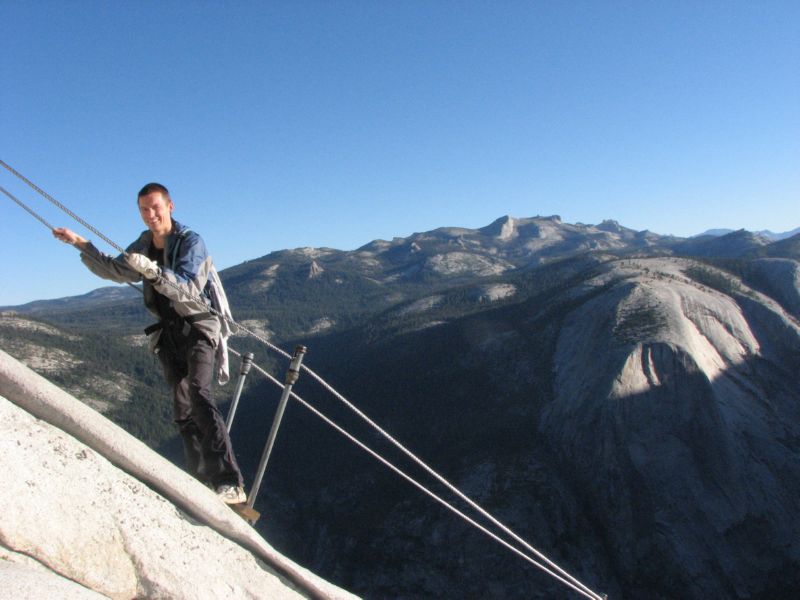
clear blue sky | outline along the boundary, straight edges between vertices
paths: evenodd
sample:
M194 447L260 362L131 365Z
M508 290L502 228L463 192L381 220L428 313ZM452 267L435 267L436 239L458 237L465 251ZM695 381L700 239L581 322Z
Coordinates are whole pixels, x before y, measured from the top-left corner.
M161 181L173 192L177 218L203 235L220 269L285 248L308 246L353 249L377 238L389 239L442 226L482 227L500 216L561 215L566 222L596 223L610 217L631 228L687 236L715 227L784 230L800 226L800 1L666 1L388 1L156 2L0 0L0 156L119 244L126 245L143 229L135 205L136 192L146 181ZM106 284L83 269L74 250L53 240L47 230L9 200L0 195L0 306L82 293ZM3 170L0 185L40 210L49 222L85 231Z

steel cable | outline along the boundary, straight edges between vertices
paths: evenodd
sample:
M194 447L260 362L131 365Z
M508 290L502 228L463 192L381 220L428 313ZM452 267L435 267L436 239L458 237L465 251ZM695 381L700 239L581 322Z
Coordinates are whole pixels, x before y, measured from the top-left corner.
M480 531L510 550L552 577L591 600L602 600L602 597L596 594L589 589L583 589L523 552L498 536L429 489L362 442L342 427L333 421L294 392L290 392L290 396L304 407L354 444L363 450L434 500ZM268 380L280 388L285 387L279 380L260 367L257 363L253 362L252 366ZM241 357L240 353L229 346L230 351L237 356ZM567 574L568 579L574 579L571 575ZM556 566L557 571L563 571Z
M302 364L301 368L336 398L385 438L475 510L561 575L558 575L526 554L495 535L428 490L357 440L293 393L291 394L306 407L376 458L457 514L539 568L592 600L603 600L604 596L599 595L553 562L472 500L393 437L348 400L312 369ZM122 254L128 255L123 249L73 212L6 163L0 159L1 165L57 207ZM259 341L271 350L289 359L291 355L248 328L208 306L208 311L229 323L232 331L242 331ZM49 229L54 229L49 223L4 188L0 187L1 191ZM180 294L194 301L204 303L202 299L193 295L167 279L162 277L160 281L172 287ZM257 367L260 372L272 380L277 381L261 369Z

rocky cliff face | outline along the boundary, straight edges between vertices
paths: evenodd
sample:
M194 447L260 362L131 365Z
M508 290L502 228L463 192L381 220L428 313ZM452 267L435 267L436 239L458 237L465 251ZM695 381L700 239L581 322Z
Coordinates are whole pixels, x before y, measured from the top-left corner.
M540 295L457 319L439 320L443 301L415 304L414 318L429 315L428 325L383 339L350 337L314 341L312 357L325 360L321 371L337 374L337 387L424 457L482 505L594 589L624 599L791 598L800 584L800 399L800 324L782 305L728 273L694 260L667 257L610 260ZM552 598L565 592L558 586L396 483L303 420L291 421L273 470L272 501L291 496L294 508L284 504L281 518L311 535L300 543L281 535L285 548L352 589L377 597L427 597L450 594L491 598ZM348 525L330 516L342 512ZM302 485L289 483L302 472Z
M800 262L789 259L772 258L774 259L761 259L753 261L752 267L756 278L786 310L800 320Z
M103 419L0 351L0 458L4 475L0 493L0 595L7 598L254 598L352 597L277 554L225 506L217 500L213 493ZM30 414L28 409L62 425L76 436Z
M567 457L592 505L592 513L602 524L616 571L629 574L623 585L630 597L640 597L656 580L670 586L675 597L753 597L780 580L787 591L793 583L800 554L800 397L796 373L800 363L800 326L777 303L735 281L739 291L731 296L701 285L685 276L692 264L684 260L620 261L584 286L580 306L569 314L560 333L555 358L554 398L543 411L540 429Z
M795 598L800 570L800 415L797 239L770 244L740 231L723 239L682 241L626 229L611 220L596 226L565 224L556 217L517 219L506 217L480 230L448 228L370 244L354 252L306 249L275 253L228 270L225 275L236 316L282 345L294 335L311 348L306 361L362 409L508 525L593 588L616 599ZM371 597L562 598L565 589L434 506L291 403L287 411L258 507L271 516L260 527L281 551L345 587ZM245 473L253 474L278 395L251 378L232 434ZM296 390L349 427L353 425L326 395L310 390L303 376ZM31 336L9 321L0 323L0 343L28 343ZM58 341L59 349L87 363L79 342ZM354 432L383 450L372 432L354 426ZM82 319L79 313L58 313L58 325ZM674 258L693 247L707 259ZM40 330L34 340L55 344L54 337ZM78 380L80 364L64 366ZM61 334L87 335L79 329L61 329ZM98 361L121 350L95 354Z

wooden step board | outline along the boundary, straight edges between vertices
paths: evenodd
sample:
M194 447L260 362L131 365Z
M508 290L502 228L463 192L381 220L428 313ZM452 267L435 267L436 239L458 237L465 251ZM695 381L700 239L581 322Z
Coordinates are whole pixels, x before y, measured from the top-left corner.
M230 508L251 525L254 525L260 517L260 513L245 503L238 504L229 504Z

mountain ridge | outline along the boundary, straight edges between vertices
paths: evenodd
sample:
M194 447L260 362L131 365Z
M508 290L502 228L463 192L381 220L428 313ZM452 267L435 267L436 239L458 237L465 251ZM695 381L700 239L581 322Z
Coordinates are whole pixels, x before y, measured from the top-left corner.
M800 234L800 227L788 231L776 233L769 230L762 230L754 231L755 234L766 238L772 241L779 241ZM721 228L710 229L690 237L714 236L715 237L725 235L732 233L737 230Z
M306 362L358 406L488 508L589 585L619 598L790 598L800 558L797 499L800 495L800 401L793 377L800 367L800 266L794 238L770 244L745 231L714 239L677 239L629 230L610 220L595 226L563 223L555 217L516 219L506 216L481 229L446 228L370 243L355 251L304 248L271 253L222 272L235 317L286 348L298 343L310 347ZM437 511L290 404L270 466L270 482L258 503L274 515L263 530L278 549L345 588L376 597L463 595L545 598L564 592L556 585L529 571ZM255 470L274 393L258 380L248 381L232 434L246 478ZM149 321L115 307L98 314L79 310L49 314L47 327L88 340L87 326L130 336ZM0 322L2 346L30 344L41 315L4 314ZM302 376L295 391L348 424L348 416ZM279 375L286 366L244 337L230 340L239 351L254 350L258 363ZM80 343L50 336L40 339L80 358ZM121 414L146 401L138 398L120 404ZM34 319L28 328L16 328L13 319ZM167 443L161 451L179 461Z
M309 259L302 266L307 271L325 267L323 261L312 267L317 257L332 259L341 256L351 257L354 263L360 260L363 274L369 274L369 267L406 264L405 271L397 272L395 277L411 277L429 273L455 275L452 264L427 263L422 259L432 253L473 252L481 256L481 260L474 259L472 269L490 274L524 266L587 251L657 251L687 255L695 254L705 244L705 255L716 256L714 249L721 252L720 256L741 256L777 241L784 241L800 235L800 228L783 234L725 230L714 230L688 238L683 238L630 229L610 218L596 225L564 223L559 215L520 218L506 215L485 226L475 229L460 227L441 227L430 231L414 233L407 237L395 237L391 241L376 239L352 251L323 248L300 248L281 250L226 268L222 272L224 282L230 274L248 270L247 265L269 261L274 265L285 260ZM136 291L125 286L114 286L97 289L81 295L48 300L39 300L15 306L1 306L0 310L13 310L25 314L67 312L81 306L88 309L114 305L120 298L135 299ZM777 256L799 258L796 242L777 247ZM251 273L264 292L273 278L266 272L261 276ZM768 243L743 245L740 238L748 236L754 240L760 238ZM514 240L526 240L518 247L514 247ZM492 254L499 254L502 259L494 262ZM420 260L408 261L409 256L415 256Z
M800 326L782 308L727 273L689 259L621 259L598 265L594 272L545 301L541 296L445 322L430 314L438 324L426 329L409 329L369 342L367 337L314 341L313 350L333 358L335 348L352 347L360 349L322 366L337 374L345 395L363 398L361 407L380 422L389 422L399 439L413 439L421 455L438 457L462 488L475 491L482 502L505 508L500 516L517 531L533 531L541 548L558 548L560 540L570 540L569 556L580 556L578 576L613 597L703 598L708 597L785 598L794 584L782 566L798 560L798 548L792 537L799 523L783 515L797 513L795 494L800 479L797 444L781 446L798 435L797 392L790 384L800 346ZM413 526L408 507L392 519L391 531L369 546L377 556L392 556L403 546L392 540L420 537L433 547L456 546L478 552L479 544L453 526L427 519ZM739 460L755 469L768 456L773 473L782 472L784 480L768 494L779 503L771 510L752 498L732 512L714 490L732 485L724 477ZM712 529L725 517L730 531L750 531L750 544L769 545L768 536L752 533L754 519L768 509L770 530L787 528L779 537L791 550L759 553L764 561L773 555L771 577L758 570L765 563L736 556L744 541L738 537L717 538ZM467 572L474 593L494 597L491 584L522 591L529 597L548 597L558 591L518 574L511 564L494 575L473 568ZM400 574L385 566L364 571L353 587L391 596ZM405 573L407 590L438 580L423 564L454 565L427 550L414 562L419 574ZM730 387L755 378L738 391L740 409L752 405L752 418L737 418L739 430L728 431ZM718 577L705 576L690 564L693 556L713 565L736 564L735 570ZM672 469L672 447L660 439L663 420L667 440L678 439L687 462L683 469ZM629 464L645 457L658 466L643 489L640 480L648 474ZM692 529L677 526L701 506L696 535L718 541L698 542ZM669 350L670 346L698 327L687 350ZM729 442L739 436L752 440L750 450ZM719 317L708 320L704 306L718 306ZM779 481L772 476L753 479L768 488ZM663 321L656 298L675 315ZM695 501L679 501L685 487L698 497ZM648 546L651 553L637 557L629 549ZM667 511L675 513L659 526L653 522ZM362 506L365 520L380 507ZM572 408L555 410L567 399L575 399ZM691 303L672 296L677 286ZM630 298L628 308L617 313L621 299ZM765 405L781 411L781 419L771 416ZM600 378L586 380L579 377L590 370ZM766 425L779 435L774 438L761 432ZM660 508L654 498L675 498ZM729 342L728 326L742 341ZM540 490L522 485L531 476ZM439 530L440 544L425 528ZM661 420L648 414L662 408ZM681 555L683 538L691 551ZM616 367L600 367L608 357ZM352 531L347 543L356 543L357 533ZM348 561L341 553L328 560ZM715 464L715 454L730 457ZM647 565L665 565L659 573ZM736 296L718 290L727 286ZM355 479L337 471L335 477ZM388 393L399 384L402 392ZM571 508L560 513L559 503Z

